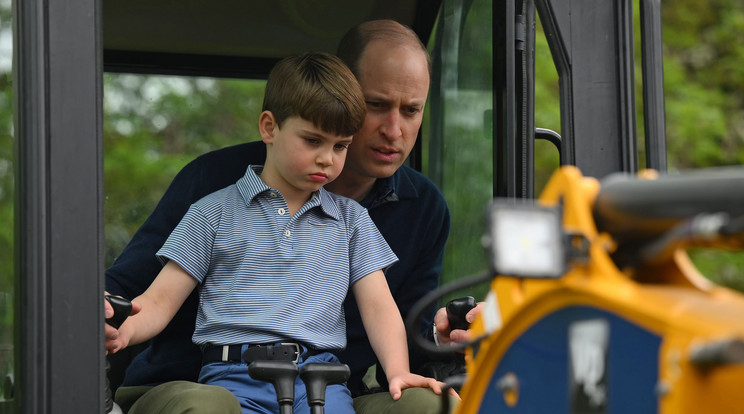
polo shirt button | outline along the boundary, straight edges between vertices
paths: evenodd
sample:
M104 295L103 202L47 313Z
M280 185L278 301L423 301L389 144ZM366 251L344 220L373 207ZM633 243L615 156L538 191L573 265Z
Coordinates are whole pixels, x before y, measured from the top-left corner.
M286 212L284 208L279 208L281 209L277 209L279 210L277 211L280 216L283 216L285 213Z
M271 191L270 193L270 197L275 198L279 196L275 193L277 192Z
M288 237L292 236L291 235L291 231L290 230L286 230L285 232L285 236Z

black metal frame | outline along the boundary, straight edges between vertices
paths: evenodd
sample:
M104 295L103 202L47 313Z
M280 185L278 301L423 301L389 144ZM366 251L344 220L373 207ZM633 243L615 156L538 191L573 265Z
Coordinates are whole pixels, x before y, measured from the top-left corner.
M558 72L561 94L561 133L564 151L562 157L564 163L578 166L585 175L600 177L616 171L635 171L637 167L635 144L635 113L633 59L632 4L631 0L564 2L553 0L535 0L536 8L540 16ZM576 145L577 140L582 142L581 146Z
M641 19L643 91L646 161L646 167L662 172L667 172L664 90L662 44L661 7L660 0L640 0L640 15Z
M632 7L632 0L582 1L567 2L560 0L508 0L494 4L494 42L494 162L494 195L509 197L534 197L534 138L549 138L559 145L561 164L578 166L584 175L600 178L616 171L634 172L638 170L637 149ZM660 0L641 0L641 18L644 118L646 134L646 167L666 172L666 156L660 9ZM534 101L535 17L538 12L559 77L561 120L561 136L534 125Z
M14 52L17 199L16 210L16 306L17 316L15 346L17 350L15 397L12 408L27 413L75 412L90 413L103 412L103 394L92 390L103 390L104 372L102 294L103 290L102 115L102 86L100 26L100 2L93 0L22 0L14 3Z

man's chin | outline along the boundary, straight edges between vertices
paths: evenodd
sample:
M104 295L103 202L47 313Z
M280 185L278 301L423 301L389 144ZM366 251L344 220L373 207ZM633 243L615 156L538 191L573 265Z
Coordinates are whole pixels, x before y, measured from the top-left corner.
M395 173L402 165L384 165L382 166L378 165L372 168L369 175L375 178L380 179L388 178L395 174Z

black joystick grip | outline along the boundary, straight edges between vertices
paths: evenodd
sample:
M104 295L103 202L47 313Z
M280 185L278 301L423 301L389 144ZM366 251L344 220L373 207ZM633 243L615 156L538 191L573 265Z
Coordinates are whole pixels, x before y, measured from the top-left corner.
M114 311L114 315L110 318L106 319L106 323L117 329L118 329L130 314L132 309L132 305L131 302L123 298L116 296L109 295L105 295L105 299L110 303Z
M454 299L447 303L446 308L450 329L451 330L459 329L464 330L468 329L469 325L465 318L467 313L476 306L475 298L471 296Z
M308 403L311 408L311 414L319 414L324 413L325 398L326 386L333 384L340 384L348 380L350 376L350 370L349 366L345 364L327 363L305 363L300 369L299 375L306 386L307 397Z
M259 360L251 363L248 367L248 372L251 378L260 381L269 382L273 384L277 395L277 400L280 410L280 414L291 414L293 411L293 404L295 399L294 390L295 380L299 372L297 364L291 361L271 360Z

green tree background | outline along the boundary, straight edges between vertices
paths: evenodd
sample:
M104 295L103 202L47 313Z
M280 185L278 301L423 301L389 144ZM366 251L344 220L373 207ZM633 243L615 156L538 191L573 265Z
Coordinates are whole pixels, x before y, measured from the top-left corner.
M105 74L105 201L106 263L110 264L151 211L178 170L194 157L210 150L259 138L255 126L262 100L263 82L222 79L151 77L120 74ZM670 170L674 170L744 163L744 41L744 4L739 0L716 0L705 2L679 0L662 2L668 160ZM13 173L12 76L7 67L0 74L0 217L5 226L0 227L0 292L12 291L14 178ZM545 40L538 36L537 52L536 125L560 131L557 78ZM724 255L716 252L696 251L692 255L704 273L727 285L743 290L744 259L740 253ZM536 188L540 188L557 164L557 157L550 146L538 142L536 159L537 171ZM1 0L0 5L0 34L11 31L9 1ZM459 255L467 261L470 253L456 250L462 239L450 241L448 260ZM465 65L472 73L483 69L483 55L476 54L472 64ZM474 18L489 19L490 12L475 11ZM487 37L478 47L488 52L491 40ZM463 84L474 78L466 71L460 75ZM486 7L490 2L475 1L473 7ZM471 233L461 237L469 237L469 247L478 236ZM454 183L452 187L463 190L468 187ZM465 160L473 154L456 153ZM456 198L466 197L467 191L462 191ZM639 116L639 130L642 134L642 120ZM487 183L467 185L490 185L490 176Z

